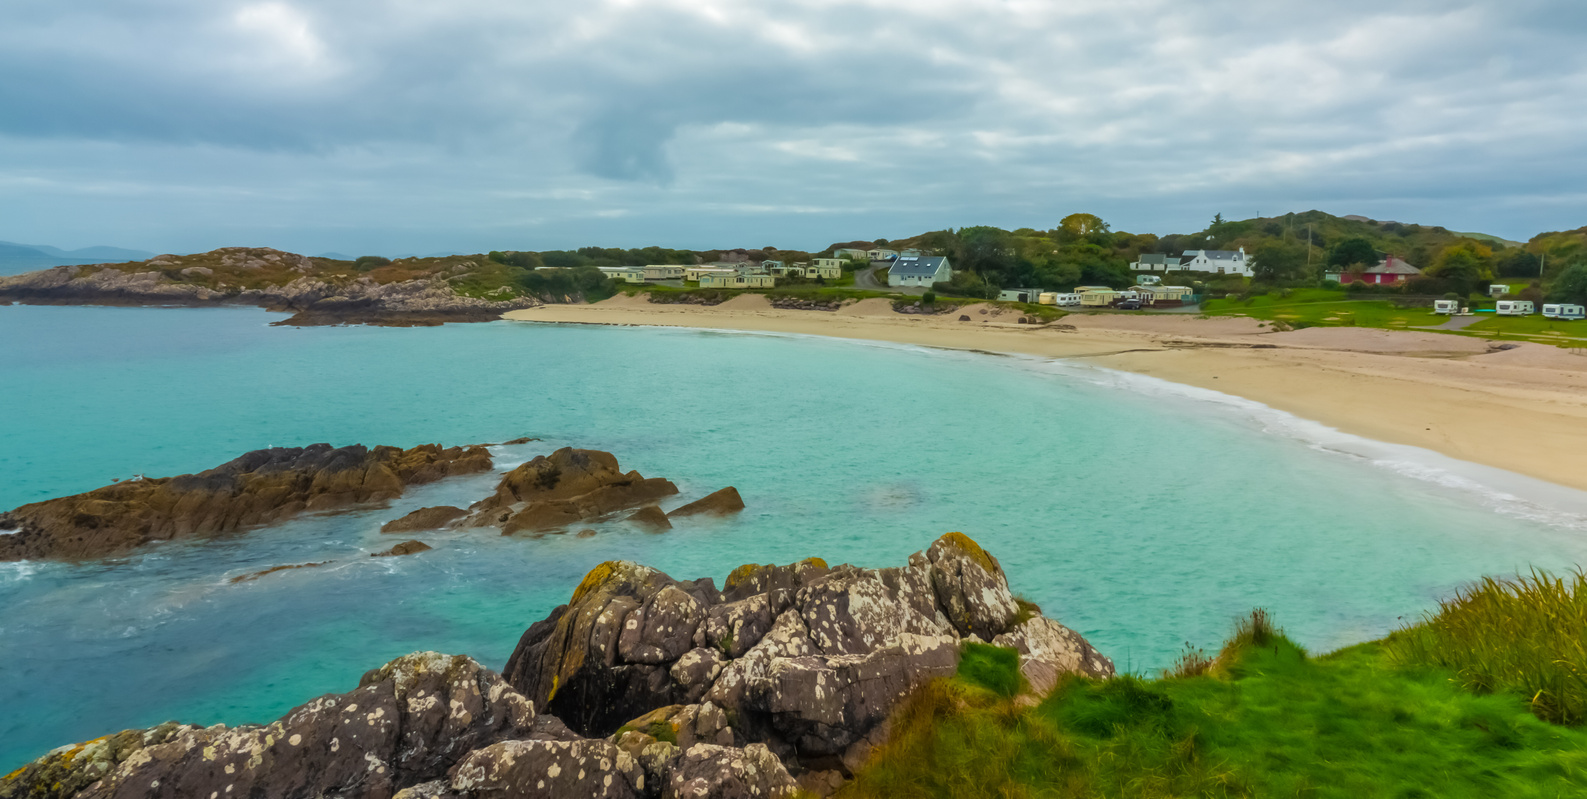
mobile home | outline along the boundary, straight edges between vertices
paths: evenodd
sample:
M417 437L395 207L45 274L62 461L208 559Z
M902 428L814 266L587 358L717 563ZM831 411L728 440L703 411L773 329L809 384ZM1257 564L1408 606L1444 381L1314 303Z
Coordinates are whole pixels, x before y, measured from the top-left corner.
M701 276L700 283L701 288L755 289L762 288L774 288L776 279L770 275L706 274Z
M1454 315L1458 313L1459 307L1459 300L1436 300L1434 303L1433 313L1443 315Z
M1002 301L1029 303L1037 303L1041 294L1040 289L1031 289L1017 288L1001 290L998 299Z
M1526 316L1535 312L1534 303L1530 301L1514 300L1501 300L1496 303L1496 314L1500 316Z
M626 283L641 284L646 282L645 270L641 267L599 267L600 271L608 277Z
M1081 295L1081 305L1087 307L1109 307L1120 298L1120 293L1110 288L1088 287Z
M1579 320L1587 318L1587 307L1577 304L1544 304L1542 311L1542 315L1547 318L1565 320Z

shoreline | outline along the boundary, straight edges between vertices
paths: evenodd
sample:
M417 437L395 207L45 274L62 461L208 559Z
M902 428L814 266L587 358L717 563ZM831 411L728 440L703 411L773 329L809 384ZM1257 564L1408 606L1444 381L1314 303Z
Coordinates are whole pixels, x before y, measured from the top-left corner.
M939 316L896 314L887 300L866 300L835 311L777 310L761 295L743 295L717 306L651 304L642 296L618 296L594 305L549 305L507 313L503 319L522 322L675 327L812 335L1049 358L1145 376L1241 398L1364 439L1412 447L1572 489L1587 491L1587 357L1535 343L1500 352L1485 340L1434 333L1347 328L1314 328L1282 333L1269 332L1254 319L1199 319L1190 315L1070 315L1051 325L1018 325L1017 312L976 303Z

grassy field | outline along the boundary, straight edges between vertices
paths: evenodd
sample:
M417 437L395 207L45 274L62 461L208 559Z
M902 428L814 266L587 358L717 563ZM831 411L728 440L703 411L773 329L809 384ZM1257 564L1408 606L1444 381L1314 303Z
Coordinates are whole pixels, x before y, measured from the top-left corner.
M1371 297L1355 299L1345 292L1317 289L1296 289L1287 297L1270 294L1244 300L1228 299L1206 301L1201 308L1207 316L1245 316L1272 322L1281 322L1296 328L1325 326L1353 326L1386 329L1411 329L1433 327L1444 324L1451 317L1433 314L1429 308L1400 308L1390 301ZM1529 340L1569 347L1587 347L1587 321L1556 321L1537 315L1523 317L1499 317L1484 312L1481 319L1463 330L1438 332L1503 340Z
M1581 606L1566 581L1555 585L1495 584L1514 601L1494 602L1493 591L1479 587L1447 604L1437 619L1389 638L1315 658L1265 623L1246 620L1216 658L1188 658L1178 675L1149 679L1131 675L1105 681L1073 678L1037 705L1015 699L1019 680L1015 652L970 644L956 677L924 686L895 716L892 738L838 795L847 799L878 797L1531 797L1587 796L1587 730L1548 723L1528 696L1531 684L1504 684L1516 656L1555 662L1549 681L1581 667ZM1487 684L1473 679L1472 663L1497 670ZM1575 627L1553 615L1574 612Z

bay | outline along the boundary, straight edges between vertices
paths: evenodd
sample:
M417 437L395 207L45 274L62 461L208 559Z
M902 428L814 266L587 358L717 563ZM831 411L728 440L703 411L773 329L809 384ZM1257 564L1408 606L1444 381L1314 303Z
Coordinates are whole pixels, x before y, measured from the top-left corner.
M362 672L415 649L465 653L499 669L525 627L565 600L587 569L609 558L649 563L679 578L722 577L741 562L786 563L811 556L869 566L895 565L946 531L965 531L1001 560L1015 590L1085 635L1127 672L1164 668L1186 644L1215 648L1237 614L1266 606L1293 637L1319 652L1383 635L1467 580L1536 566L1558 569L1586 560L1581 517L1503 501L1467 481L1436 479L1297 434L1267 413L1065 363L816 338L687 330L494 323L426 328L269 328L278 315L246 309L135 309L0 307L0 508L91 489L120 477L198 472L258 447L313 444L471 444L531 436L544 440L495 450L499 469L566 445L612 451L626 468L675 480L686 500L734 484L749 506L735 519L687 521L662 536L603 522L595 537L504 538L482 530L418 535L437 549L405 558L368 558L394 541L379 524L422 505L470 503L491 491L496 474L421 486L390 506L313 516L217 542L161 545L130 557L85 564L0 563L0 772L62 744L171 719L203 724L268 721L314 695L353 688ZM228 578L270 566L331 561L235 585Z

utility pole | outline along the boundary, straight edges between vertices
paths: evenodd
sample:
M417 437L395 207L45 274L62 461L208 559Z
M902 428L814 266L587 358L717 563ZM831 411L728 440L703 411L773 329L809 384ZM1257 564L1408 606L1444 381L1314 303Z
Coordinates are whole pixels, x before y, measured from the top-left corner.
M1308 259L1307 264L1309 269L1312 259L1312 227L1309 222L1307 225L1308 238L1307 243Z

